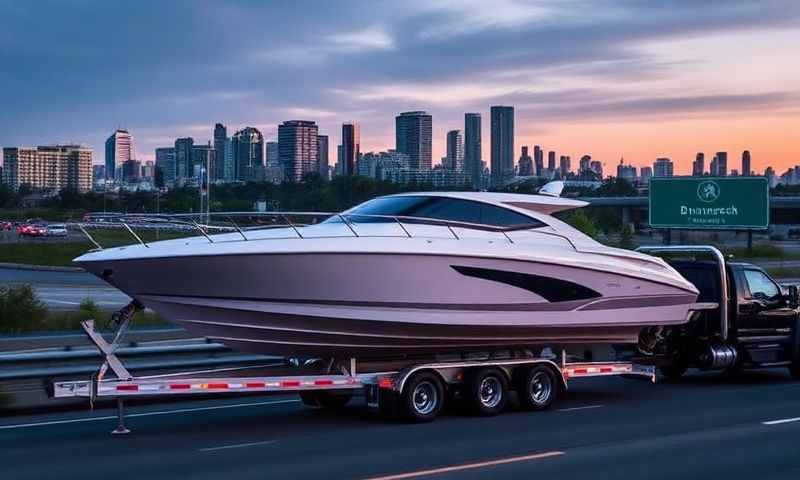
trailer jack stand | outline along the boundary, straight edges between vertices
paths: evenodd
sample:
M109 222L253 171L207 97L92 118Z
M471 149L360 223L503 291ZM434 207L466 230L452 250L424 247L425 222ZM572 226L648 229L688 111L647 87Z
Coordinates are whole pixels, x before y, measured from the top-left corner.
M118 424L115 430L111 432L114 435L125 435L130 433L130 430L125 426L124 417L124 403L122 399L118 397L117 402L117 408Z

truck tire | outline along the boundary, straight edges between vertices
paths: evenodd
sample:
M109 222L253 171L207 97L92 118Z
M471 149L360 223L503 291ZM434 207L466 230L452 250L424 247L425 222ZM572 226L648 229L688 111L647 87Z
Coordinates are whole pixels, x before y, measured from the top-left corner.
M468 386L467 399L473 412L478 415L485 416L493 416L499 414L504 409L507 402L508 394L508 382L504 373L496 368L481 368L472 375Z
M538 411L547 409L556 400L559 390L559 385L552 369L543 365L535 365L522 375L520 377L516 386L516 390L519 398L520 405L524 410Z
M439 376L431 372L418 372L410 377L406 382L399 399L398 410L406 420L419 423L433 421L441 412L444 401L444 387Z

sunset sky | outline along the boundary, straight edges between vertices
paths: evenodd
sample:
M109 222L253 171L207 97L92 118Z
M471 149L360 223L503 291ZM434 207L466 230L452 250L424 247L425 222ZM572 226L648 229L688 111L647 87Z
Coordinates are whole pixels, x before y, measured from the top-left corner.
M0 147L71 142L86 143L95 148L95 163L103 162L103 141L118 125L130 129L135 137L138 158L153 159L155 147L172 145L177 136L192 136L201 143L211 138L214 122L226 123L230 131L249 125L261 129L267 140L275 140L278 122L290 119L316 120L333 145L339 143L342 121L354 120L361 124L362 151L394 148L394 114L407 110L426 110L434 116L434 164L444 155L446 130L463 129L463 112L476 111L483 113L484 161L489 161L489 105L516 106L516 148L535 144L576 158L587 153L604 162L609 172L623 155L627 164L650 165L656 157L667 156L676 161L676 174L689 173L695 152L706 151L707 163L717 150L729 151L729 168L738 168L742 149L751 150L755 171L772 164L779 172L800 163L800 3L796 1L536 1L507 0L299 1L38 1L0 0Z

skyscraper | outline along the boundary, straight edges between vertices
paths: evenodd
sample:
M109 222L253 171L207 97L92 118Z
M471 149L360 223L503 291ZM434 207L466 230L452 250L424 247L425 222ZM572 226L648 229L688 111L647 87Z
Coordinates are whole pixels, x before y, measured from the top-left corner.
M717 152L715 157L717 162L717 170L716 175L721 176L727 176L728 171L727 162L727 152Z
M482 147L481 136L481 117L479 113L466 113L465 118L464 141L464 171L472 184L473 188L478 188L481 182L482 168L482 155L481 151Z
M705 169L704 152L698 152L694 161L692 165L692 176L703 176Z
M446 139L447 153L445 158L447 163L443 165L445 169L462 172L464 171L464 147L462 134L460 130L452 130L447 133Z
M121 170L118 170L125 161L135 158L134 140L132 135L126 130L122 129L118 129L106 140L105 147L105 163L106 179L109 180L121 179Z
M556 152L554 151L549 151L548 154L548 168L550 171L552 173L556 171Z
M279 147L278 142L266 142L266 165L269 167L273 167L280 166L279 151Z
M501 184L507 179L513 176L514 166L514 108L510 106L493 106L490 108L491 118L491 174L493 182L497 184Z
M591 166L591 155L583 155L579 161L579 168L578 175L585 175L591 170L590 166Z
M657 158L653 165L653 176L658 177L672 177L674 172L674 165L670 158Z
M175 144L176 182L182 182L192 177L193 173L192 156L192 152L194 145L194 139L190 137L176 139Z
M431 169L432 161L432 116L423 111L412 111L402 113L396 117L396 151L403 153L409 156L411 169L426 170Z
M215 154L215 166L211 176L211 181L225 180L225 162L226 154L227 132L227 128L223 125L219 123L215 125L213 137Z
M253 127L247 127L233 134L232 141L234 172L234 177L236 181L252 181L257 180L263 170L264 164L264 143L263 136L259 130Z
M742 154L742 166L741 175L746 176L751 176L752 172L751 165L751 158L749 150L744 150Z
M305 174L318 171L318 127L315 122L302 120L290 120L278 125L279 160L284 172L284 176L287 181L301 182Z
M329 169L330 169L329 162L329 150L328 135L318 135L318 151L319 173L322 178L326 180L330 178Z
M214 173L217 169L216 152L210 141L207 145L194 145L192 149L192 165L191 178L196 180L198 184L205 185L209 180L214 181Z
M170 187L174 185L176 181L176 158L175 154L176 150L174 147L155 148L156 187Z
M534 166L532 157L528 154L528 146L521 146L521 153L520 157L518 161L518 176L532 176L534 173Z
M559 167L560 175L562 179L566 179L571 171L571 160L570 156L561 155L559 161ZM555 152L550 152L553 153Z
M342 175L351 176L357 174L356 169L356 163L360 153L360 128L358 124L354 122L347 122L342 125L342 144L343 152Z
M533 158L535 169L534 174L541 177L544 176L544 169L543 152L539 144L534 146Z

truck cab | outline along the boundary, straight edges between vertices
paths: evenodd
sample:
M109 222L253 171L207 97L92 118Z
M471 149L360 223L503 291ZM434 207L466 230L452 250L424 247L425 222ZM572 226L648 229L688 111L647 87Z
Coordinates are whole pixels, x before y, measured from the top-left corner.
M653 349L649 353L656 357L662 373L669 378L679 378L689 367L725 370L787 366L794 378L800 378L800 311L797 286L782 286L760 267L742 262L729 262L716 248L708 246L643 247L641 251L660 256L699 289L698 302L707 304L710 308L696 312L685 325L648 332Z

